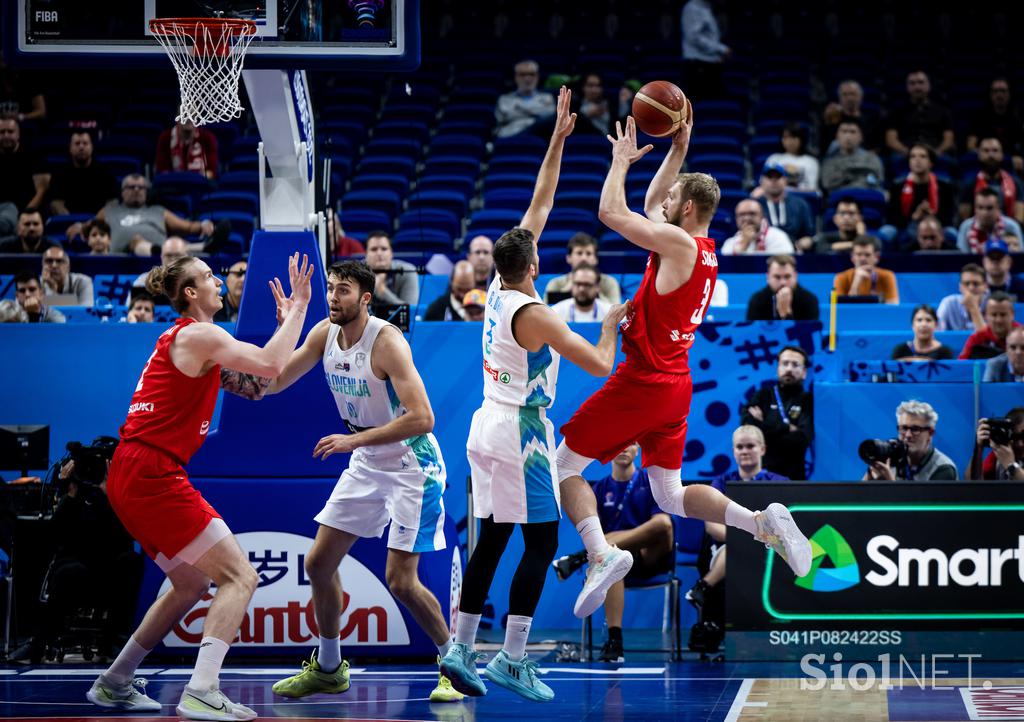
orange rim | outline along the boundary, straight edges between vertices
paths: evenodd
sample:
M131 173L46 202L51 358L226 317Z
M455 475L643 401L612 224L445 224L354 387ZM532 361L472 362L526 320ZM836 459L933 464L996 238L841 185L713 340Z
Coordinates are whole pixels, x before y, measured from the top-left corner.
M200 28L204 28L210 31L211 35L219 36L228 35L241 36L254 35L256 31L256 23L252 20L229 18L157 18L149 21L150 32L160 35L171 35L181 32L195 37Z

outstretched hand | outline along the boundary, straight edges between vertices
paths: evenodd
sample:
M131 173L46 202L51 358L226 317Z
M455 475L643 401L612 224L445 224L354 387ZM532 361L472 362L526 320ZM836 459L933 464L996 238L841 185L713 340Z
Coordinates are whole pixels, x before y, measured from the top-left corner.
M685 110L686 118L679 128L672 136L672 145L680 149L685 152L687 150L693 127L693 111L692 104L689 98L686 98L686 103Z
M310 263L308 257L303 253L301 267L299 263L299 255L298 251L289 258L288 268L291 291L291 296L286 296L283 287L279 278L275 277L269 283L277 308L277 322L281 324L291 309L296 305L307 306L311 296L311 285L310 281L314 268L314 264Z
M613 138L610 134L606 136L612 144L613 150L612 156L613 160L624 160L631 164L651 151L654 146L649 144L638 150L637 145L636 125L633 117L629 116L626 120L626 127L624 131L620 122L616 121L616 137Z
M552 137L563 140L572 133L577 116L575 112L570 112L572 91L565 86L561 86L557 102L557 109L555 125Z

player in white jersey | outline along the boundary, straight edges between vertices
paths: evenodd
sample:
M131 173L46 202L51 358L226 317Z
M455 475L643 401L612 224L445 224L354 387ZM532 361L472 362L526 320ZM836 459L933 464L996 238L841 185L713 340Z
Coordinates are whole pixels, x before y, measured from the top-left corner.
M348 433L323 436L312 453L323 459L337 453L352 453L350 461L322 511L315 518L320 525L313 546L305 560L320 637L318 648L299 674L275 683L273 692L292 698L318 693L341 693L349 688L348 662L341 659L339 636L342 598L338 566L360 537L380 537L389 523L386 583L438 647L439 660L451 646L451 636L437 599L417 578L419 553L443 549L445 465L433 431L434 416L421 378L414 365L410 348L400 329L367 313L376 280L373 271L362 261L346 261L332 265L327 272L327 299L331 314L312 329L280 375L269 384L267 394L285 390L320 362ZM430 701L457 701L463 697L442 677Z
M613 306L604 320L596 347L574 332L540 297L534 286L539 266L537 240L551 211L565 138L571 133L576 115L569 112L571 94L564 87L560 93L554 133L539 173L531 204L519 226L501 235L492 252L497 273L489 289L482 330L484 402L473 418L467 450L471 468L474 515L482 520L479 541L465 572L454 645L442 662L442 671L459 691L479 697L487 691L476 670L475 636L489 588L514 526L521 525L525 549L509 591L509 612L503 649L487 664L486 676L495 683L538 702L553 699L553 691L537 678L537 667L524 650L548 567L557 549L560 508L553 428L545 413L554 401L559 361L563 356L593 375L604 376L610 373L615 354L617 328L629 305Z

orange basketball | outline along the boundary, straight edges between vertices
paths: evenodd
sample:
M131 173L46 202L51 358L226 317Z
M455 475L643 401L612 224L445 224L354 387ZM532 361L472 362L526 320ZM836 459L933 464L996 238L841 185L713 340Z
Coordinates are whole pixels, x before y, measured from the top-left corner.
M656 137L671 136L686 120L686 97L679 87L668 81L653 81L643 86L634 97L632 105L632 114L639 129L646 134Z

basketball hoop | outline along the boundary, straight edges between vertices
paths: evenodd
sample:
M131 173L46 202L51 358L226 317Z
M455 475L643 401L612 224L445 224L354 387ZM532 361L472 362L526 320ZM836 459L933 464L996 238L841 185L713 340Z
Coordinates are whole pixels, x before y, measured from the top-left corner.
M190 122L197 126L215 122L226 121L239 117L242 110L239 99L238 86L244 56L250 43L256 32L256 24L252 20L220 18L163 18L149 20L150 30L169 55L179 78L181 99L178 121L185 123Z

